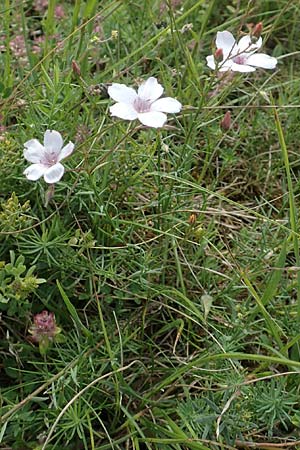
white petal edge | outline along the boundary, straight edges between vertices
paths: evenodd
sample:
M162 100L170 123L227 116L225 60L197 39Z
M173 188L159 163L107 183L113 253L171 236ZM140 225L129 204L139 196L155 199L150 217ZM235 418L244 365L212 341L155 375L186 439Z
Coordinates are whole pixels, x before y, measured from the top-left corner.
M169 113L179 113L182 107L181 103L177 100L173 98L169 97L166 97L159 99L152 103L150 111L155 111Z
M219 67L218 65L218 70L221 72L223 72L231 70L233 64L234 64L232 59L227 59L220 63Z
M138 118L143 125L154 128L159 128L163 127L167 120L167 115L161 112L153 111L154 112L150 112L142 113L138 114Z
M213 70L215 70L216 66L215 64L215 60L213 55L210 55L206 57L206 59L208 67L212 69Z
M47 169L47 167L41 164L32 164L24 170L23 174L31 181L35 181L39 179L44 174Z
M231 55L235 55L237 51L237 47L235 39L233 35L228 31L224 31L222 32L217 32L216 43L217 50L218 48L222 49L223 51L224 58L226 58L229 54Z
M256 69L253 67L249 65L239 64L233 63L231 67L231 70L236 72L245 73L254 72Z
M133 120L137 119L138 115L137 111L136 111L132 105L124 103L116 103L116 104L110 107L109 109L112 116L118 117L125 120Z
M273 69L276 67L277 63L277 59L268 55L261 53L257 53L252 55L247 58L247 64L251 65L252 66L258 67L266 69Z
M38 143L40 145L38 146L30 146L26 148L25 148L23 153L26 160L32 163L41 163L43 159L45 154L45 150L43 146Z
M46 130L45 134L44 135L44 146L47 152L53 152L57 155L59 153L63 145L63 141L62 137L60 133L54 130Z
M71 155L74 149L74 144L71 142L70 142L65 146L63 147L58 157L58 161L60 161L65 158Z
M238 43L238 52L240 53L244 52L248 53L252 53L258 50L262 45L262 40L261 36L257 41L258 42L254 43L251 41L251 37L250 35L246 35L241 38Z
M26 155L25 157L25 152L27 152L27 150L30 150L30 153L28 153L28 156L32 155L33 158L37 159L38 157L42 157L45 153L45 149L43 145L36 139L32 139L24 143L25 150L24 151L24 157L27 159ZM32 159L32 161L28 159L29 162L34 162L32 163L38 162L37 160L33 161Z
M49 168L44 172L44 180L49 184L55 183L59 181L62 177L64 173L64 167L62 164L58 163Z
M132 88L125 86L127 85L117 83L113 83L112 85L108 87L108 93L111 98L117 102L126 103L133 103L136 98L137 98L137 94L135 90Z
M138 96L144 100L148 100L152 102L158 99L163 94L164 88L160 85L155 77L151 77L146 80L146 81L142 83L138 89Z

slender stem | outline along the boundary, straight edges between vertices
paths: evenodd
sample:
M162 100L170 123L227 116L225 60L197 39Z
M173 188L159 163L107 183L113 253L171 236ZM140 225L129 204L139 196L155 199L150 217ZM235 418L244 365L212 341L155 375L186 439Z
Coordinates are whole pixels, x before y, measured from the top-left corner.
M284 163L286 172L286 176L288 188L289 205L290 225L292 232L292 236L294 251L296 262L297 268L299 269L300 265L299 246L297 232L297 213L295 203L292 180L291 176L289 160L288 152L285 141L284 135L277 111L274 107L275 122L282 153ZM297 271L297 315L298 323L300 323L300 270Z

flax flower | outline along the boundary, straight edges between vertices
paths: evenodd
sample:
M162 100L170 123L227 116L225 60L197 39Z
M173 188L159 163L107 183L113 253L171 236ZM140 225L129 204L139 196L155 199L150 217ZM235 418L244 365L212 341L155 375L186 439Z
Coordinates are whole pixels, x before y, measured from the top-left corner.
M44 135L44 140L43 145L36 139L31 139L24 144L24 156L26 160L32 163L30 166L25 169L24 174L29 180L36 181L42 176L47 183L52 184L58 182L62 177L64 173L64 167L60 161L69 156L73 151L74 145L71 141L65 146L63 148L63 140L61 135L59 132L52 130L47 130Z
M108 88L108 93L111 98L117 102L117 103L110 107L110 111L111 115L122 119L131 121L137 119L144 125L149 127L158 128L163 126L167 120L167 116L166 113L178 113L182 107L181 103L175 99L170 97L159 98L163 95L164 88L158 83L156 78L151 77L139 86L137 93L133 88L128 87L124 84L114 83Z
M210 55L206 58L208 66L213 70L217 69L222 72L228 71L243 72L245 73L250 72L254 72L256 68L273 69L276 67L277 59L263 53L255 53L262 47L262 38L260 37L256 39L249 35L243 36L237 43L232 35L229 31L217 32L216 43L217 50L215 55ZM219 57L221 55L220 62L216 57L216 53Z

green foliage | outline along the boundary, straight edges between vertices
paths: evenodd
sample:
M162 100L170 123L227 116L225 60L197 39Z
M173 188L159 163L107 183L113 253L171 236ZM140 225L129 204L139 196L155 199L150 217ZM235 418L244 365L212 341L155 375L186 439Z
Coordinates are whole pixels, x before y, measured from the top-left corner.
M261 2L213 0L126 0L4 1L0 8L1 37L0 68L1 125L0 130L0 294L1 410L0 447L19 449L118 450L194 450L293 445L299 438L299 309L298 256L299 140L299 9L295 2L268 0ZM159 78L166 96L176 97L184 106L180 114L170 115L166 127L156 130L110 117L107 88L113 81L137 88L149 75ZM220 78L207 68L205 58L215 50L215 32L227 29L236 35L248 32L248 26L263 21L263 52L278 57L278 69ZM31 139L42 139L46 128L60 131L65 141L75 142L75 152L63 161L66 173L55 187L47 185L42 178L33 183L22 174L29 163L22 156L23 143ZM37 314L52 312L63 332L56 325L50 330L37 325ZM226 111L231 111L231 127L225 132L219 125Z
M21 165L22 160L21 153L18 149L18 143L11 137L9 133L5 132L0 135L0 166L1 188L1 195L6 195L11 193L12 185L15 191L22 191L17 180L17 173L16 169ZM17 198L13 198L11 201L15 202Z
M15 254L12 250L10 253L10 262L5 264L4 260L0 262L0 308L2 311L6 311L9 316L13 316L22 317L26 316L31 309L30 294L34 293L40 284L46 282L46 279L38 278L34 275L35 267L34 265L28 269L24 263L25 259L21 254L16 258Z
M18 198L14 192L13 192L10 198L4 202L0 203L1 210L0 213L0 223L1 231L0 238L4 239L7 234L13 234L14 231L18 231L31 225L32 221L32 217L28 216L31 210L29 199L22 204L20 203Z
M296 387L287 383L285 379L279 378L271 378L270 380L260 381L244 386L238 387L236 391L219 389L216 393L209 392L194 399L190 398L178 403L178 411L183 427L191 438L196 436L206 439L214 440L216 429L219 423L218 431L222 440L233 445L236 439L243 439L241 429L246 433L254 429L267 428L268 432L268 438L289 432L298 422L298 416L299 400Z

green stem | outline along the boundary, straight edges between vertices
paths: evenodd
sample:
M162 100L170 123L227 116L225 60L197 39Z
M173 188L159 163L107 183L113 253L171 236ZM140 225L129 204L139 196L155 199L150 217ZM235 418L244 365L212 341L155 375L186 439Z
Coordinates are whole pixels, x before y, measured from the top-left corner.
M282 154L286 172L286 176L288 188L289 208L290 221L290 225L292 232L292 236L294 252L296 263L298 269L300 265L299 246L297 233L297 214L293 189L288 152L280 120L276 109L274 108L275 123L282 152ZM297 315L298 323L300 323L300 271L297 269Z

